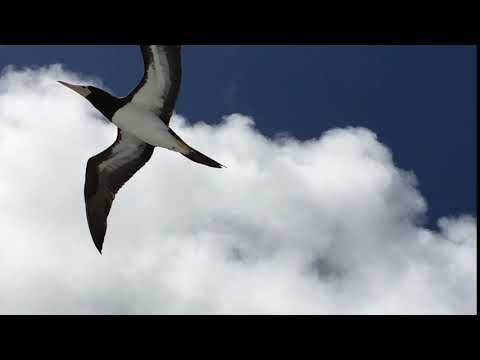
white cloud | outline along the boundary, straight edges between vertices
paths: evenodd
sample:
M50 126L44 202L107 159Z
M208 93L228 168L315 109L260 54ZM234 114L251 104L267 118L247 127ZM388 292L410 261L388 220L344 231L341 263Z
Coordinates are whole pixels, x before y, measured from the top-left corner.
M414 175L396 168L390 152L370 130L358 128L334 129L313 140L304 142L285 137L272 140L261 135L254 127L254 120L241 115L231 115L215 126L198 123L192 125L180 116L174 117L173 126L189 144L229 167L221 170L200 166L174 153L157 149L152 159L120 192L112 208L103 256L98 255L89 234L84 212L83 185L86 161L113 142L116 132L113 126L107 126L86 102L54 81L92 82L56 66L34 70L5 69L0 77L0 162L2 166L0 185L0 314L75 314L80 313L121 314L182 314L186 313L243 314L369 314L476 313L476 219L468 215L439 219L440 232L432 232L419 224L427 205L417 190Z

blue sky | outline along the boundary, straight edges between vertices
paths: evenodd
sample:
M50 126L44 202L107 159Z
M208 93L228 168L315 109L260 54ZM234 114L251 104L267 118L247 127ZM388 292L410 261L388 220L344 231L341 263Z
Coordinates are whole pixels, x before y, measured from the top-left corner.
M265 135L287 132L300 139L318 138L324 131L334 127L361 126L372 130L393 152L395 165L405 170L411 170L417 175L420 190L429 204L427 224L434 227L437 218L453 213L476 213L476 46L421 45L411 46L232 46L185 46L183 60L185 74L176 111L193 121L218 122L223 115L238 113L254 116L258 129ZM137 46L5 46L1 48L0 68L12 64L18 67L33 67L62 62L68 70L98 78L118 95L125 95L135 86L142 73L142 63Z

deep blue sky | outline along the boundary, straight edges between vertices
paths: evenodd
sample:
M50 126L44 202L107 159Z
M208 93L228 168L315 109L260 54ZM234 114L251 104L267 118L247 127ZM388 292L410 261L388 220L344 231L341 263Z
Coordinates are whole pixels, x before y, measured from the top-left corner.
M253 116L260 131L268 136L285 131L300 139L316 138L331 127L362 126L371 129L393 152L395 164L404 170L413 170L418 177L420 190L429 204L428 224L432 226L438 217L465 213L476 214L476 46L418 46L371 46L185 46L183 51L184 77L176 111L192 121L218 122L223 115L236 112ZM63 63L68 70L98 77L118 95L125 95L135 86L142 75L143 65L137 46L98 46L5 46L0 48L0 69L11 63L19 67Z

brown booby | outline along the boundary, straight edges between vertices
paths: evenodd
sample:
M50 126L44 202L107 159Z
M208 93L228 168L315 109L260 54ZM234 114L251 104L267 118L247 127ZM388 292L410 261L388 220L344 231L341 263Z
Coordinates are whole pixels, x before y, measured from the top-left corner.
M144 63L144 75L140 82L132 92L125 97L119 98L93 86L74 85L59 81L60 83L86 98L104 117L117 126L118 132L116 141L103 152L89 159L87 165L84 192L88 224L92 238L97 249L101 254L107 227L107 219L115 196L124 184L150 160L156 146L177 152L195 162L214 168L222 168L222 165L189 146L168 126L173 113L180 88L182 74L181 59L181 46L161 45L140 45Z

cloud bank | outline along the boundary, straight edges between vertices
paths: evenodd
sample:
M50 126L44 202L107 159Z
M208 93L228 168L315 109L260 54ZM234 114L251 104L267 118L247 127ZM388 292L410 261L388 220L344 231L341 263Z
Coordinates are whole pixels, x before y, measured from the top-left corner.
M77 83L98 83L55 65L34 70L6 68L0 76L0 161L2 168L0 183L0 314L476 314L476 219L468 214L439 219L439 232L426 229L421 221L427 210L426 201L417 190L415 175L395 167L390 150L378 141L374 133L364 128L333 129L312 140L302 141L286 136L270 139L259 133L252 118L237 114L226 116L218 125L194 124L176 114L172 126L189 144L229 167L220 171L200 166L174 153L158 148L152 159L119 193L111 211L103 257L97 254L89 233L84 210L83 189L86 160L114 143L116 128L105 123L86 101L56 83L61 80Z

